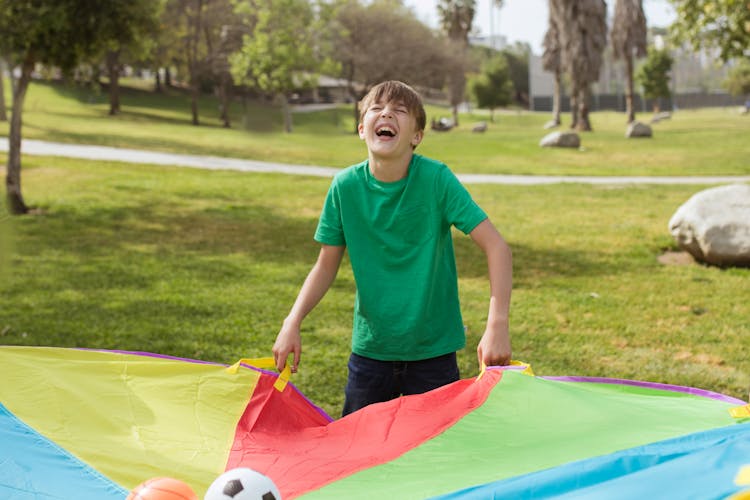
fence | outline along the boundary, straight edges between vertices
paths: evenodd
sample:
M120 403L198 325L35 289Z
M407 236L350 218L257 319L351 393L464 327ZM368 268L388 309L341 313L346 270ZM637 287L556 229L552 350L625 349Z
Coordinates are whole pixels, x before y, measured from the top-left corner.
M718 92L714 93L696 92L677 94L668 99L660 98L658 102L660 110L685 109L691 109L705 107L743 106L745 102L745 98L741 96L733 96L727 93ZM626 108L625 96L621 94L594 94L590 104L590 110L594 111L603 110L611 110L624 112ZM534 111L552 111L552 96L531 96L530 109ZM655 101L650 99L645 100L637 93L634 97L634 107L637 112L651 111ZM561 112L570 112L570 100L568 96L561 96Z

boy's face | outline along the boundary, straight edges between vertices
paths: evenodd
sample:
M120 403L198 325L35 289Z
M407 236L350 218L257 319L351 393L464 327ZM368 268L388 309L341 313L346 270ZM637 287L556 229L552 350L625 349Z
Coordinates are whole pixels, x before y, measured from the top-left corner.
M365 111L358 128L360 138L366 142L370 154L377 158L388 159L395 159L405 157L411 157L413 150L421 141L423 137L423 131L418 130L415 117L411 114L406 106L397 101L386 102L382 101L372 102Z

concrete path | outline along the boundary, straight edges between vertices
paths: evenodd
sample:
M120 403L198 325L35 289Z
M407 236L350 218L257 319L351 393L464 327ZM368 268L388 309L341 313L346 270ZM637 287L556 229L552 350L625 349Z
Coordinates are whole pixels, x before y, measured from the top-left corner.
M323 177L333 177L340 169L330 167L293 165L222 157L178 154L99 146L54 143L27 139L22 142L22 154L86 159L164 165L214 170L233 170L245 172L276 173ZM615 184L723 184L739 182L750 182L750 176L670 177L625 176L609 177L585 176L552 176L469 174L456 174L464 184L491 184L532 185L566 183L576 183L610 185ZM0 140L0 151L8 151L8 139L3 137Z

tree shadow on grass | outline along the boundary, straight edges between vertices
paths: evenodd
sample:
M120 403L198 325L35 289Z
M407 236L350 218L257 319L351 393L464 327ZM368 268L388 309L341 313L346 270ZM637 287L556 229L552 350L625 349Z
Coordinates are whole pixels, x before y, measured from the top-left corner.
M118 147L154 151L178 152L185 150L185 140L168 140L163 137L140 137L136 140L124 138L122 135L99 132L95 133L85 133L67 130L45 129L36 126L37 130L42 130L46 141L70 144L96 145L106 147ZM191 144L191 154L200 155L216 155L216 148L202 147L196 144Z
M249 344L248 329L258 328L266 334L260 342L269 349L284 313L279 307L289 308L305 274L313 264L320 246L312 240L316 219L285 215L270 207L248 204L238 207L199 209L159 204L158 208L136 206L91 210L80 207L61 207L38 216L18 228L25 243L15 266L15 275L6 288L8 309L0 312L0 327L3 343L142 349L190 357L205 353L214 360L222 350Z
M160 93L151 90L120 86L121 110L117 117L109 117L108 112L109 97L107 88L95 89L79 85L39 81L34 84L48 87L62 97L88 105L107 106L100 119L133 118L151 123L165 123L179 125L192 125L192 116L190 110L190 96L186 90L175 87L167 88ZM268 120L268 116L278 117L280 113L276 107L255 99L249 99L243 102L236 99L230 102L230 118L235 128L241 128L257 133L268 133L281 131L283 127L279 119ZM224 128L218 113L218 101L215 96L202 95L199 100L199 114L200 128ZM81 114L55 112L55 114L81 119ZM181 117L166 117L162 112L179 113ZM132 109L139 108L138 112Z
M119 207L84 213L60 211L45 216L51 226L47 236L50 245L65 248L66 243L55 239L76 235L73 251L86 255L117 252L129 252L139 247L167 254L183 253L218 256L230 254L245 254L252 259L291 263L307 257L317 247L312 238L318 219L299 217L288 217L269 207L254 205L188 210L180 206L171 211L168 205L161 204L157 211L148 206Z
M513 255L513 277L514 287L522 287L531 282L558 277L604 276L613 273L612 263L605 254L588 249L553 248L540 246L534 247L517 243L509 242ZM459 236L454 241L459 277L466 278L486 278L488 274L486 259L483 252L476 246L470 238ZM621 266L618 271L622 271Z

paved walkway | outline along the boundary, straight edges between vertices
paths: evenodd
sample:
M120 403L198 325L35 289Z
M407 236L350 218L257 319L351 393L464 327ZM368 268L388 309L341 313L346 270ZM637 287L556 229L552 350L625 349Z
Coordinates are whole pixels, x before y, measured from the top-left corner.
M246 172L277 173L324 177L331 177L340 170L330 167L293 165L222 157L166 153L111 147L55 143L25 139L22 145L22 154L86 159L164 165L215 170L233 170ZM722 184L738 182L750 182L750 176L670 177L625 176L609 177L585 176L552 176L469 174L457 174L458 179L467 184L497 184L530 185L566 183L604 184ZM8 138L0 138L0 151L8 151Z

